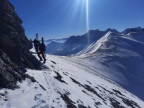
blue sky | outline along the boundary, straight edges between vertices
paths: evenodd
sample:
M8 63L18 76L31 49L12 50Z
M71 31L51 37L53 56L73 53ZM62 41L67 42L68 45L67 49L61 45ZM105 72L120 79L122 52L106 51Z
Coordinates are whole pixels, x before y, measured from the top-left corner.
M10 0L10 1L15 7L16 12L23 21L23 26L25 30L25 32L28 38L34 38L36 33L39 33L39 37L43 36L47 39L60 38L66 37L74 35L79 35L83 34L87 32L86 11L86 0ZM144 0L88 0L89 4L89 29L97 29L104 30L108 28L114 28L120 31L124 30L126 28L131 27L135 27L139 26L144 27Z

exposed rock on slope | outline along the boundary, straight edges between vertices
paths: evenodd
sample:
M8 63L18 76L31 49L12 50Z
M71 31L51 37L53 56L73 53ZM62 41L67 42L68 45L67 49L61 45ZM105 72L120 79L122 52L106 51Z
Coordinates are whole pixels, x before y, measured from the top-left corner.
M40 67L39 63L35 57L29 52L29 49L32 48L32 45L30 41L26 38L23 27L21 26L22 22L20 18L17 15L14 10L14 6L7 0L0 0L0 87L14 88L17 80L18 82L26 77L29 77L23 72L25 71L24 67L40 69Z

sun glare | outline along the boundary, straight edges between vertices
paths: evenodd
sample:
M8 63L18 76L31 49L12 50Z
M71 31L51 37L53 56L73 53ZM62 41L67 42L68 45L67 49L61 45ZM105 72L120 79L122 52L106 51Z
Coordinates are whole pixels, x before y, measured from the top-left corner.
M90 43L89 32L89 28L90 30L89 25L89 0L74 0L71 6L73 11L72 12L70 16L70 18L68 22L70 23L73 22L74 19L77 18L78 18L77 16L79 16L79 18L78 21L79 19L79 27L81 28L85 28L86 31L84 32L87 32L87 39L88 45ZM84 23L86 25L83 25ZM83 24L82 23L83 21Z
M88 45L90 43L89 34L89 4L88 0L86 0L86 22L87 26L86 24L87 28L87 33Z

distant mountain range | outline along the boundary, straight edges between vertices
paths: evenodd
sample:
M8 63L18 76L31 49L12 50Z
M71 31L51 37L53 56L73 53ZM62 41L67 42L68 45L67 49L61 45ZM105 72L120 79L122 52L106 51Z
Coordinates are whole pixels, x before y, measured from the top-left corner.
M136 95L142 99L144 99L144 92L143 94L144 88L144 78L144 71L143 73L144 67L144 29L134 28L136 29L128 29L126 30L122 33L117 33L109 32L98 40L99 41L94 42L86 47L81 51L74 55L73 60L83 64L86 66L88 66L94 70L99 72L113 81L117 82L120 85L129 91Z
M114 33L118 33L125 34L132 32L141 31L143 31L143 28L138 27L136 28L129 28L125 30L122 32L118 32L118 31L114 29L110 29L110 28L104 31L101 31L97 29L98 30L91 30L87 33L83 35L74 36L70 36L69 38L60 39L58 40L54 40L50 43L47 46L47 53L50 54L56 55L67 56L73 54L75 54L79 52L85 48L85 47L98 40L103 36L110 31ZM60 42L63 40L64 43ZM50 41L51 40L47 41L50 42Z
M68 38L63 38L61 39L50 39L45 41L46 46L47 45L51 43L52 42L65 43L63 42L67 41Z
M143 90L144 92L144 87L141 85L144 85L144 72L143 74L144 67L143 69L144 63L144 29L139 27L135 28L129 28L125 30L122 32L118 32L117 30L113 29L107 29L106 31L94 30L90 30L89 33L89 44L87 38L87 34L86 34L79 36L71 36L65 43L61 43L53 42L47 45L47 52L51 54L60 55L70 55L72 61L82 65L86 67L90 68L96 72L98 72L106 77L107 77L113 81L116 82L123 87L134 94L143 99L144 95Z

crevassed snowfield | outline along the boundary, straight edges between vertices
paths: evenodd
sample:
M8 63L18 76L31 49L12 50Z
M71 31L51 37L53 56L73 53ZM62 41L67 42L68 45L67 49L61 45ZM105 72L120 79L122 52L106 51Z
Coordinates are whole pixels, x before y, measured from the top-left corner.
M121 107L126 108L143 108L144 106L144 102L135 96L119 86L110 80L102 76L87 67L77 63L71 61L69 57L61 57L49 55L47 55L47 61L44 69L39 71L37 70L33 70L27 69L27 74L34 77L34 78L38 81L34 83L29 79L27 79L21 83L18 83L18 84L20 88L15 90L1 89L0 92L1 96L0 101L0 108L68 108L113 108L111 107L117 108Z

